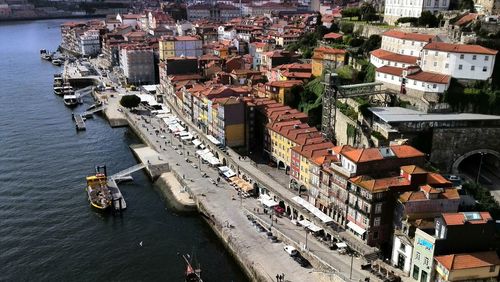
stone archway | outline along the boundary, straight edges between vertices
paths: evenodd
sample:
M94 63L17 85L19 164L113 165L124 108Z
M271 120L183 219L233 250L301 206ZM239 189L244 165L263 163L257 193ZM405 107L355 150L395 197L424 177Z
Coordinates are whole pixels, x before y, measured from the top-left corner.
M287 206L286 208L286 212L289 217L291 215L291 211L290 206Z
M285 166L284 162L280 161L279 161L277 165L278 169L285 169L286 166Z
M500 152L494 150L488 149L479 149L468 152L460 157L459 157L454 161L452 166L451 171L454 174L459 174L459 166L463 160L464 160L473 155L482 153L494 155L496 157L500 160Z
M227 165L227 162L225 158L222 158L222 165L225 166Z

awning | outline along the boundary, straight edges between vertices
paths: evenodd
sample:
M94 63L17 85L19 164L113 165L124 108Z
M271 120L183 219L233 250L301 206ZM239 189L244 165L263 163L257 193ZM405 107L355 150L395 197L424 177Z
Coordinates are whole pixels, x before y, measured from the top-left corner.
M348 227L360 235L362 235L367 231L361 227L357 225L353 222L349 222L347 225L347 227Z
M339 243L336 243L336 246L339 248L346 248L347 246L347 244L343 242Z
M195 138L190 134L189 133L186 135L181 137L181 140L189 140L193 138Z
M230 178L236 175L236 173L235 173L230 169L228 170L223 173L225 177Z
M210 135L206 135L207 139L213 143L215 145L219 145L221 144L214 136Z
M328 216L313 205L302 198L297 196L296 196L291 199L293 200L315 215L317 217L323 222L326 223L333 222L333 220L332 218Z
M230 170L230 168L226 166L221 166L217 168L222 172L225 172L229 170Z
M311 222L305 219L304 220L300 220L298 223L302 226L307 227L312 224Z
M308 226L306 227L313 232L317 232L323 229L317 226L312 223Z
M270 208L275 206L279 204L278 203L270 198L270 197L266 195L267 196L268 197L262 197L265 196L265 195L261 195L261 198L259 198L259 201L265 206Z
M195 140L192 140L193 145L196 147L200 145L201 144L203 143L197 139L193 139Z

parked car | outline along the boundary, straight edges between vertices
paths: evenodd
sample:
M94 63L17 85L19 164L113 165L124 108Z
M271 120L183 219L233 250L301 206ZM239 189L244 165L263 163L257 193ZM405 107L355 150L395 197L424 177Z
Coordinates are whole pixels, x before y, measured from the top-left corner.
M294 260L302 266L302 267L307 268L311 266L310 262L299 254L298 254L292 258L294 259Z
M284 213L285 209L278 205L279 206L275 206L273 207L274 211L278 214L280 214Z
M296 256L298 252L297 251L294 247L289 245L285 245L284 247L284 251L288 253L291 257Z

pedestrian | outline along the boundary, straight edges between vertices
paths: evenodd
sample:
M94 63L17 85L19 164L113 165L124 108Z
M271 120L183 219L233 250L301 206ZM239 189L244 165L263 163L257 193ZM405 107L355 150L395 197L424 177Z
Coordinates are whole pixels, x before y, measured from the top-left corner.
M279 282L280 281L279 278L280 280L280 275L278 274L276 274L276 281Z
M283 278L282 275L279 275L279 281L282 281Z

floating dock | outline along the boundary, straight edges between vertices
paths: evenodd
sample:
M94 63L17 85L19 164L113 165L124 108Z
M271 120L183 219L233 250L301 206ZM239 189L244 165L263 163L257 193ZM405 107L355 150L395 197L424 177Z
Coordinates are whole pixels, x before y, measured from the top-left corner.
M120 211L126 209L126 203L123 196L120 191L116 182L113 178L109 178L107 184L112 196L113 206L114 210L116 211Z
M81 114L73 114L73 118L75 122L76 130L80 131L82 130L86 130L86 127L84 119Z

